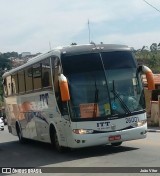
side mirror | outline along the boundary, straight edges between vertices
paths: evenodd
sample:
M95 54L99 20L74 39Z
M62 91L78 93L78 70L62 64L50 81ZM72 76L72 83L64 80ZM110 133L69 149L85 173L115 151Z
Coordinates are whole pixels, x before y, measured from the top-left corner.
M65 102L70 100L70 96L69 91L67 78L62 74L59 76L59 80L60 92L62 101Z
M154 90L155 89L155 85L154 78L153 74L150 68L146 66L143 65L138 67L138 72L141 72L145 74L146 76L146 78L148 86L148 90Z

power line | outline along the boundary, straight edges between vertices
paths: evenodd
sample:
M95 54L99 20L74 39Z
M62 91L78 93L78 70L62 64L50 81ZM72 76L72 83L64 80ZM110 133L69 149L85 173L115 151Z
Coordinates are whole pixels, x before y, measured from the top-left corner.
M143 1L153 8L159 12L160 12L160 10L155 7L151 4L149 3L145 0L143 0Z

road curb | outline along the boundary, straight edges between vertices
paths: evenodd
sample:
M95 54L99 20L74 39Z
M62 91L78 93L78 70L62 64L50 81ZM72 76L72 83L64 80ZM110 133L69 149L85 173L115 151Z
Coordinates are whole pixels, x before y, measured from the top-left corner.
M146 131L151 132L156 132L160 133L160 130L149 129Z

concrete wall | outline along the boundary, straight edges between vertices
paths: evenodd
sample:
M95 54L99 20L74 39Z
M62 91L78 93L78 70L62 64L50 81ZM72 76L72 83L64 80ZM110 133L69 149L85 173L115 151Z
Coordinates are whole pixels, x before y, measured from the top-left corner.
M159 125L160 113L160 101L152 101L151 104L151 121L152 125L158 125L159 127L160 123Z
M160 96L158 96L158 99L159 101L151 101L151 97L152 91L151 91L147 89L144 90L145 95L146 107L147 117L148 125L151 126L158 126L160 127Z
M151 95L152 91L147 89L144 89L145 97L146 107L147 117L149 118L151 115L151 105L150 107L151 99Z

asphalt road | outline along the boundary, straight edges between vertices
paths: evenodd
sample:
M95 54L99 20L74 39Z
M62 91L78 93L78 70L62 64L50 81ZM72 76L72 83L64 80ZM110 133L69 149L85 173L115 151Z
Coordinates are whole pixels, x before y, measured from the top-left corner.
M32 141L28 141L24 144L20 144L17 137L16 137L11 134L9 134L6 126L4 131L0 131L0 166L3 167L83 167L92 167L93 169L93 173L87 175L103 175L105 174L100 174L94 173L94 170L97 167L124 167L129 173L129 167L142 167L142 169L148 167L150 168L155 167L160 167L160 133L149 133L146 139L125 142L119 147L106 146L94 147L69 151L65 153L59 153L53 150L51 146L48 144L37 142ZM86 175L86 173L79 173L76 175ZM135 173L135 174L125 174L128 175L139 175L139 174ZM65 175L62 173L58 173L55 175ZM140 174L141 175L151 175L147 173ZM109 175L114 175L114 174L106 173L105 175ZM121 173L115 175L119 175L126 175ZM154 173L150 173L153 175L159 175ZM74 175L76 174L64 174L67 175ZM45 175L50 175L49 173Z

